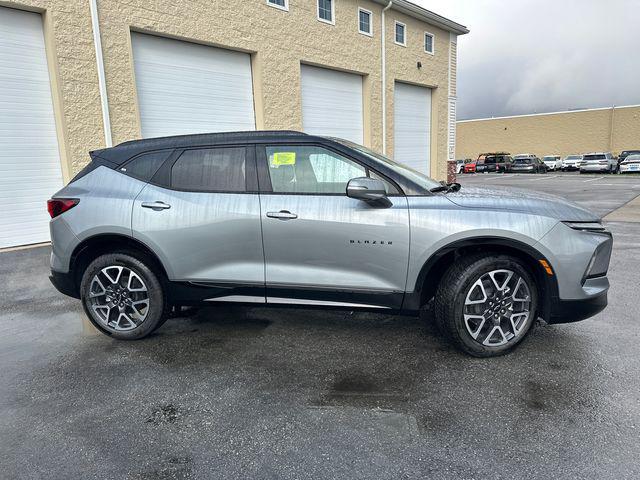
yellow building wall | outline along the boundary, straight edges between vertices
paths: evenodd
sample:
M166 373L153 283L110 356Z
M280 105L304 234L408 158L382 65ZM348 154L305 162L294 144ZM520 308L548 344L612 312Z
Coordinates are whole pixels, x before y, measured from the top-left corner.
M533 153L541 157L545 155L554 154L565 156L571 154L581 154L597 151L610 151L616 154L626 149L640 149L640 106L632 106L558 113L464 121L457 122L457 158L475 158L482 152L505 151L513 154L522 153Z
M316 0L290 0L288 13L267 5L266 0L98 0L98 7L113 144L139 138L141 133L131 43L131 31L143 32L251 53L257 129L302 129L300 65L304 63L358 73L364 77L365 144L382 151L381 6L368 0L340 0L335 3L335 26L317 21ZM63 163L67 180L89 161L88 151L105 146L98 78L89 5L89 0L0 0L0 5L35 11L43 14ZM396 80L433 88L431 175L441 179L446 178L447 136L447 92L450 33L390 9L387 13L387 154L393 155L393 87ZM373 11L373 38L358 32L358 6ZM407 25L407 48L394 44L394 23L396 19ZM435 56L424 53L424 31L435 34Z

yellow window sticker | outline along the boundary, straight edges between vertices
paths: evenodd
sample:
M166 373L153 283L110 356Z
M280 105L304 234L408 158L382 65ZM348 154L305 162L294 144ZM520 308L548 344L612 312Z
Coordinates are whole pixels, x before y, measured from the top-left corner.
M277 152L273 154L272 162L272 166L278 167L284 165L295 165L296 161L296 152Z

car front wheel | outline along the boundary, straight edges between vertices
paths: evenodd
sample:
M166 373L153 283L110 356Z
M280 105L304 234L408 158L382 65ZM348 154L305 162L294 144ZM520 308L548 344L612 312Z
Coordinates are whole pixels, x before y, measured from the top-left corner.
M494 254L466 256L449 268L442 280L435 296L435 315L438 326L443 335L462 351L477 357L490 357L505 354L521 342L535 321L538 296L537 286L526 266L519 260L510 256Z
M140 259L126 253L103 254L90 263L83 275L80 288L82 304L86 314L94 326L104 334L123 340L133 340L143 338L151 333L164 323L168 314L168 308L161 283L157 275Z

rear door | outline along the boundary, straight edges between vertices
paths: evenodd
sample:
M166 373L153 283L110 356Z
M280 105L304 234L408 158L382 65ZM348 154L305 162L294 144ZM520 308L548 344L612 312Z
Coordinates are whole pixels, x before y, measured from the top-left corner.
M391 182L386 181L392 207L380 208L346 196L346 185L351 178L368 176L383 178L356 161L326 147L315 145L269 145L258 148L257 157L261 191L262 221L268 303L311 304L384 308L400 308L405 290L409 249L409 220L407 200Z
M171 280L194 283L217 288L206 300L264 302L264 264L260 220L260 209L253 147L231 146L188 149L176 152L164 164L134 201L132 223L134 236L150 247L161 259Z

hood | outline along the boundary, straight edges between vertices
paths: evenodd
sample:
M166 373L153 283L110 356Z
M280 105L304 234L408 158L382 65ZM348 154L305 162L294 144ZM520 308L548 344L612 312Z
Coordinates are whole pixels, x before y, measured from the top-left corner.
M482 210L519 212L528 214L545 216L554 218L560 221L591 222L600 221L600 217L588 210L576 204L558 196L535 191L505 187L482 188L476 187L463 187L459 192L445 194L448 200L461 207Z

